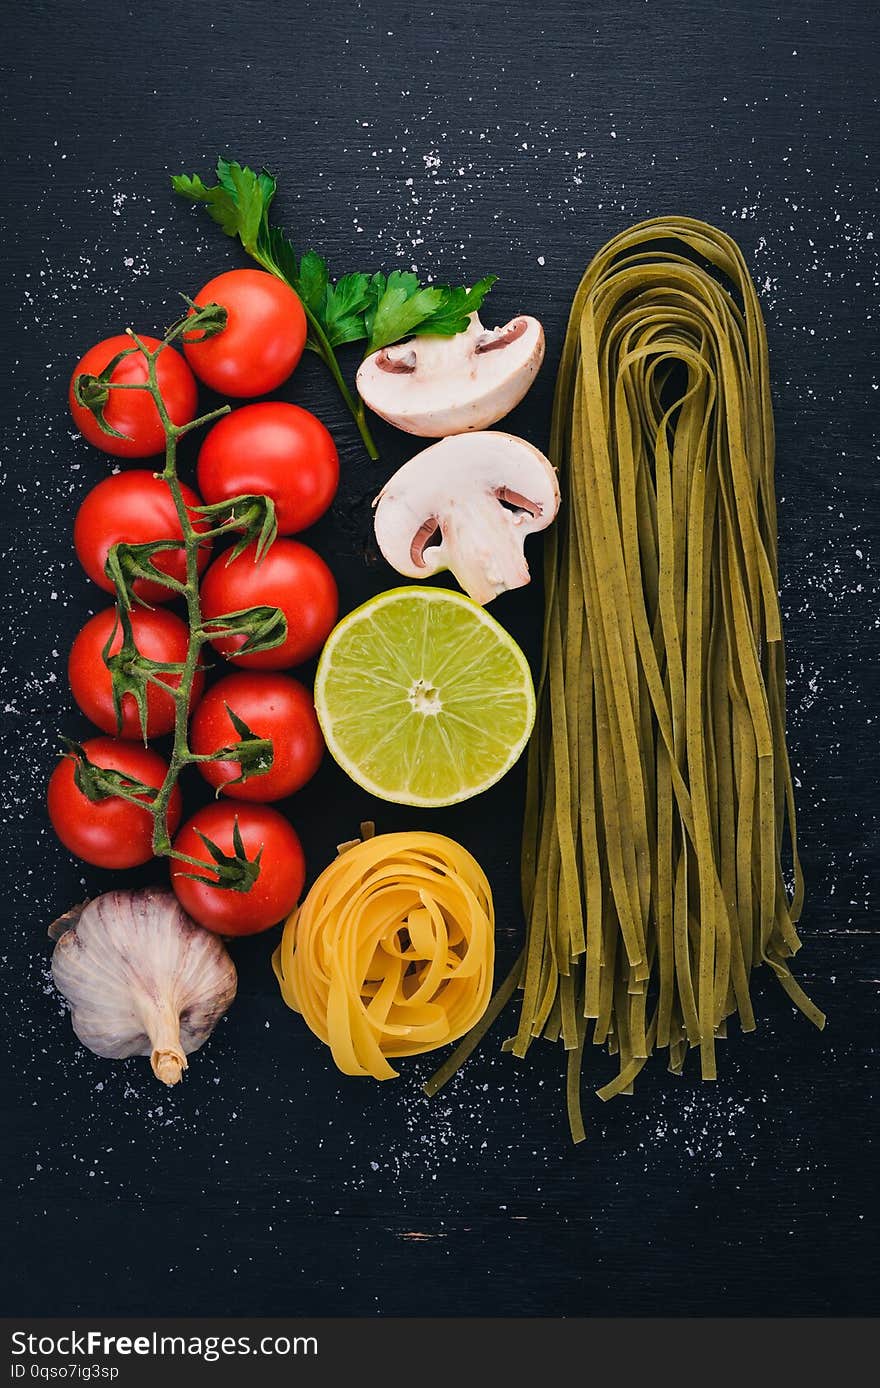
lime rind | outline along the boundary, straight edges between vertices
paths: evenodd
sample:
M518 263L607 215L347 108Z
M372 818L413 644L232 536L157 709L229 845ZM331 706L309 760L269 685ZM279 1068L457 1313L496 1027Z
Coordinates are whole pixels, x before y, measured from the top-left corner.
M527 743L535 719L535 694L528 662L517 644L498 622L470 598L447 589L412 586L389 590L352 611L336 625L321 654L315 682L316 710L330 754L355 783L379 799L424 808L452 805L476 796L501 780L519 759ZM431 708L435 696L443 701L438 716L417 713L413 701L425 686L423 707Z

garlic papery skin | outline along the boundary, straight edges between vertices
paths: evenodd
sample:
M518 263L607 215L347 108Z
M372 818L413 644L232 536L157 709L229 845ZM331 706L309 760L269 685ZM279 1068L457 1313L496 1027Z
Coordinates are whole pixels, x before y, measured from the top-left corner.
M202 1046L235 997L237 982L236 969L221 939L192 921L170 891L148 890L107 892L86 904L72 926L57 940L51 963L53 982L70 1004L73 1029L82 1043L102 1058L119 1059L137 1055L149 1056L155 1076L168 1086L178 1082L187 1066L187 1056Z

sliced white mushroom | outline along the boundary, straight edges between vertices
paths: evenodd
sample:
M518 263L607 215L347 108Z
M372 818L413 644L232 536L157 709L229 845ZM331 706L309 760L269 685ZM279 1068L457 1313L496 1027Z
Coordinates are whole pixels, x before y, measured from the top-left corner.
M419 336L372 354L363 361L356 376L359 393L375 413L402 430L423 437L443 437L487 428L507 415L525 395L539 369L544 357L544 332L537 319L521 315L500 328L485 330L475 312L466 331L451 337Z
M378 545L389 564L406 577L420 579L446 569L453 573L464 590L483 606L503 591L526 585L531 578L524 554L525 536L549 527L559 507L559 491L555 470L545 456L525 440L497 430L450 436L418 453L394 474L375 501L374 527Z

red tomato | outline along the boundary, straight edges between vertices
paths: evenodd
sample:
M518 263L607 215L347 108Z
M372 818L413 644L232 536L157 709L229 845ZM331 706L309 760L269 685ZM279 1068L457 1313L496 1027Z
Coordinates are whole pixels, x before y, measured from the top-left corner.
M205 438L198 458L198 482L206 501L214 503L245 494L265 494L274 500L279 532L283 535L293 534L314 524L328 508L337 490L339 475L338 454L330 432L314 415L296 405L280 402L264 402L243 407L218 421Z
M91 411L75 402L73 382L80 373L98 375L118 352L133 348L132 340L126 335L118 335L104 340L88 351L78 362L71 379L69 394L70 407L76 427L87 440L106 453L125 458L146 458L164 452L166 440L160 417L154 401L146 391L132 390L111 391L104 412L105 421L125 437L117 438L103 432ZM157 360L157 378L162 398L173 422L181 426L195 418L197 406L197 385L187 363L173 348L166 347ZM110 381L123 383L144 382L148 379L147 364L140 352L136 350L117 364ZM152 350L159 346L159 339L141 334L143 344Z
M298 836L283 815L267 806L218 802L201 809L184 826L173 843L174 851L208 862L210 855L198 832L202 833L227 854L234 853L233 828L236 818L247 858L252 860L262 848L259 876L249 891L244 893L199 882L183 874L202 870L172 860L171 879L173 888L184 910L204 927L223 935L247 935L263 930L286 918L297 904L305 880L305 861Z
M271 739L273 746L273 764L267 773L250 776L242 784L228 784L240 775L240 766L235 761L198 762L199 771L211 785L237 800L263 802L279 800L296 792L316 773L322 757L324 744L310 692L290 676L269 672L229 674L209 689L194 711L190 733L191 750L200 755L209 755L240 740L229 715L229 709L239 716L256 735Z
M286 381L300 360L307 335L307 325L303 307L296 293L285 283L269 273L251 269L227 271L208 282L193 301L200 306L214 302L227 308L227 323L221 332L201 341L184 342L184 350L188 363L201 381L220 394L236 397L251 397L269 393Z
M338 612L338 593L333 577L324 561L312 550L297 540L278 539L259 562L255 564L255 545L248 546L238 558L228 564L225 555L219 556L206 572L201 585L202 612L206 619L262 605L279 607L286 616L288 627L286 641L274 649L242 655L233 655L245 642L245 636L231 637L212 642L215 648L236 664L245 668L276 670L299 664L318 652L335 624Z
M94 803L75 785L73 757L65 756L55 768L48 785L48 810L55 833L68 850L85 861L104 868L123 869L145 864L153 857L152 844L153 818L149 812L116 795ZM90 761L100 767L116 769L158 790L168 770L167 762L153 750L109 737L96 737L82 744ZM169 832L173 833L181 821L182 799L179 787L175 787L169 802L168 813Z
M71 648L68 666L69 682L74 699L84 714L104 732L124 738L142 739L136 702L131 694L124 694L122 702L122 728L117 730L112 698L110 673L103 660L102 653L116 622L117 629L110 654L118 652L122 644L122 632L113 606L94 615L80 631ZM135 608L130 615L136 647L143 656L160 662L177 663L185 661L188 644L188 628L181 619L167 611ZM176 705L172 696L151 683L147 695L147 737L155 737L171 732L174 726ZM198 671L193 682L192 703L199 698L204 686L204 674ZM160 677L171 688L179 685L179 675L167 674Z
M166 483L148 471L135 469L106 477L87 494L80 506L74 525L74 543L81 565L90 578L107 592L115 591L104 570L110 547L121 542L136 544L168 539L182 540L182 532L171 494ZM185 556L182 550L157 553L153 561L156 568L181 582L185 581ZM147 603L160 603L172 600L176 594L158 582L139 579L134 583L134 592ZM181 484L181 490L188 508L199 506L202 500L193 489ZM211 545L209 540L200 549L198 557L199 573L208 565ZM209 522L190 516L196 529L209 529Z

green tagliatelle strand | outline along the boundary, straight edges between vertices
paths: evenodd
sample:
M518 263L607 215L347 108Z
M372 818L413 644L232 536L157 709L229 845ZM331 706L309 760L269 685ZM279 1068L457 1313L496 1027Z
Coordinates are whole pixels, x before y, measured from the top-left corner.
M766 337L755 291L738 247L722 232L688 218L662 218L637 225L608 243L594 259L576 292L557 378L550 455L559 472L564 507L545 548L546 610L538 714L530 755L522 866L528 938L516 978L523 992L519 1027L506 1048L523 1057L536 1035L562 1040L569 1053L567 1096L572 1135L583 1138L579 1078L587 1021L593 1020L592 1040L619 1057L619 1075L597 1092L603 1100L628 1091L655 1046L668 1049L671 1069L680 1070L688 1047L699 1048L703 1078L716 1077L715 1043L735 1011L744 1030L755 1029L748 977L757 964L768 963L795 1005L820 1028L826 1019L797 985L786 961L801 946L795 928L803 900L791 774L785 744L785 666L777 588L774 444ZM781 863L786 827L794 871L794 894L787 893ZM434 1091L475 1043L468 1037L429 1088Z

